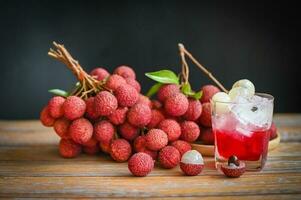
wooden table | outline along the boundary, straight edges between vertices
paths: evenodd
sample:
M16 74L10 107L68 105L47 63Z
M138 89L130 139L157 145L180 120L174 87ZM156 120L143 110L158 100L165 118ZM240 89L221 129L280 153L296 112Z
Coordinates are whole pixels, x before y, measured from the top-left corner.
M130 198L159 198L165 197L170 199L188 197L193 200L202 197L209 199L301 199L301 114L277 114L274 119L282 136L282 141L277 149L269 153L268 160L265 169L261 172L248 172L238 179L227 178L217 172L214 168L214 158L205 158L205 169L201 175L194 177L183 176L178 168L167 170L156 167L149 176L144 178L132 177L127 168L127 163L116 163L106 156L93 156L83 155L74 159L64 159L59 156L57 148L58 138L51 128L43 128L38 121L0 121L0 197L5 198L11 197L52 198L90 198L94 197L117 198L125 197Z

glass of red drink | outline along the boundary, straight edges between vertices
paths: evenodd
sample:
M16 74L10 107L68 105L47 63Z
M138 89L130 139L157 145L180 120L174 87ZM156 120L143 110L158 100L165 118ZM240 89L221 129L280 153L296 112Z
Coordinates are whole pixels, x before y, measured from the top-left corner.
M215 101L211 100L212 112L212 126L215 137L215 157L216 167L219 169L222 164L228 161L228 158L233 155L237 156L239 160L245 161L247 171L248 170L261 170L264 166L267 158L269 138L269 130L272 122L273 110L273 103L274 99L273 96L267 94L257 93L251 98L247 99L241 98L242 99L237 98L235 102L229 102Z

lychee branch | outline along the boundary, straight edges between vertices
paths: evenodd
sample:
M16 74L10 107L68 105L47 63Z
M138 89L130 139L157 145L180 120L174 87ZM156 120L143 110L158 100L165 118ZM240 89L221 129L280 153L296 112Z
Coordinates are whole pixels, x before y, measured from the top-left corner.
M179 43L178 45L180 52L181 58L182 56L182 54L187 55L197 67L203 71L213 82L225 92L228 93L228 90L214 77L210 71L209 71L194 58L191 53L186 50L183 44ZM186 63L185 59L184 57L184 60ZM182 60L183 62L183 57ZM183 63L184 65L184 62ZM187 66L187 63L186 64Z

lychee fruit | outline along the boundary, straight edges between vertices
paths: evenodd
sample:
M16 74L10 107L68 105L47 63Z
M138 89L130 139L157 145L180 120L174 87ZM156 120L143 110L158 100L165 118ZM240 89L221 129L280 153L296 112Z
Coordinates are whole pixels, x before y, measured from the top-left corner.
M48 107L50 115L54 118L59 118L63 116L64 114L63 105L65 101L65 98L64 98L60 96L55 96L50 99L48 103Z
M118 67L114 70L114 74L117 74L123 77L124 78L129 78L136 79L136 75L134 71L131 67L124 65L122 65Z
M178 149L179 153L180 151L181 156L188 151L190 151L192 149L191 144L183 140L177 140L173 142L172 141L171 145Z
M207 128L201 131L203 132L200 135L200 139L203 143L204 144L208 145L212 145L214 144L214 140L215 140L214 134L212 130L212 128Z
M95 97L94 101L94 105L96 113L100 116L107 116L111 114L116 110L118 106L118 102L115 96L109 92L107 91L100 91Z
M120 86L115 90L115 92L114 93L118 101L119 106L126 107L130 107L134 105L139 99L139 94L135 88L127 84L125 84Z
M171 146L167 146L160 150L158 157L158 160L160 164L163 168L170 169L175 167L179 164L181 157L181 156L179 152L175 147Z
M220 93L220 89L213 85L206 85L201 88L202 92L202 96L200 100L202 104L203 103L210 102L210 100L214 94L218 93L219 91Z
M239 161L237 157L233 155L234 156L230 156L228 160L228 163L225 163L221 165L221 171L228 177L233 178L237 178L241 176L245 171L246 170L245 163L241 161Z
M182 93L178 93L174 95L169 97L165 100L164 107L165 111L168 115L175 116L179 116L183 115L187 111L189 104L187 97L183 94Z
M96 137L91 137L90 140L89 140L81 145L88 147L98 146L98 141L94 138Z
M202 125L206 127L210 127L212 126L211 123L211 104L209 103L203 103L202 106L202 113L198 120L198 122Z
M101 67L100 67L93 69L90 73L90 75L94 77L96 79L100 81L102 81L109 76L110 76L109 72L105 69Z
M110 149L111 141L107 142L99 142L99 146L102 152L109 154L110 153Z
M151 120L152 114L150 107L144 104L138 103L140 104L135 104L134 106L130 108L127 114L127 118L128 122L134 126L139 127L143 127L147 125Z
M277 128L274 122L273 121L269 130L270 136L270 140L271 140L277 137Z
M97 154L100 150L100 147L97 145L93 146L83 146L83 152L87 153L85 154L93 155Z
M160 110L154 109L152 110L152 114L151 121L148 123L147 128L149 129L157 127L157 126L161 121L165 119L165 117Z
M156 151L161 149L167 145L168 143L168 137L166 133L160 129L150 129L147 134L146 137L146 147L151 150Z
M161 86L157 93L157 97L159 101L163 102L169 97L174 95L178 93L180 93L180 89L179 85L173 84L165 84Z
M90 122L90 121L84 118L80 118L73 121L72 122L69 127L69 133L73 141L79 144L83 144L89 141L91 138L93 134L93 126Z
M141 152L145 153L149 155L154 159L152 160L156 160L157 158L157 151L153 151L146 148L146 137L144 136L139 136L134 140L133 147L136 153L137 152Z
M118 127L118 128L120 135L125 139L129 141L131 141L138 137L139 133L139 129L136 127L131 125L130 123L126 122L122 124Z
M204 166L204 163L202 155L197 151L195 150L190 150L183 154L182 159L181 157L180 167L183 173L188 176L195 176L201 173L202 170Z
M189 105L187 110L185 114L183 116L184 119L191 121L196 121L200 116L202 112L202 106L199 100L197 100L189 98L188 101L189 101Z
M96 120L98 117L99 119L99 116L95 109L94 102L95 97L90 97L85 101L86 105L86 115L89 119Z
M110 122L106 120L101 120L103 121L98 122L95 124L94 125L94 131L95 139L99 141L99 142L108 143L112 140L114 136L115 130L114 126Z
M138 93L140 93L141 89L140 83L136 80L131 78L127 78L125 79L127 84L133 86L131 87L135 88Z
M181 135L181 128L178 122L172 119L165 119L159 123L158 128L162 130L166 133L168 137L168 141L171 142L177 140Z
M58 136L59 136L64 139L66 139L70 137L68 133L68 129L70 124L70 120L69 120L65 118L59 118L61 119L57 119L54 124L53 127Z
M200 129L198 125L195 122L191 121L184 121L180 124L181 128L181 136L180 138L185 141L189 142L193 142L197 140L200 134Z
M131 150L131 146L127 140L123 139L115 139L117 140L113 140L110 146L110 154L113 159L118 162L123 162L127 161L129 157L130 157L132 152Z
M81 146L73 141L68 139L61 139L59 145L59 151L61 156L65 158L73 158L79 155L81 151Z
M126 116L128 109L127 107L121 107L117 108L117 109L113 111L113 113L108 116L107 117L112 124L116 125L123 124L125 122L126 118Z
M111 90L114 91L120 86L126 84L127 84L125 79L123 77L116 74L112 74L114 75L109 76L105 84L105 86L106 88Z
M162 103L160 101L156 100L152 100L151 103L151 107L155 109L161 109L162 107Z
M141 152L137 153L136 153L129 159L128 164L128 168L131 173L135 176L142 177L146 176L151 172L154 167L154 161L152 158L152 157L145 153Z
M147 105L151 108L152 108L152 101L149 99L150 98L141 94L139 95L139 99L137 103L137 104L140 103Z
M47 127L49 127L53 126L53 125L55 122L55 118L51 117L49 111L48 106L45 106L40 113L40 120L43 125Z
M72 120L77 119L83 116L86 110L86 106L85 101L80 98L76 96L69 96L65 101L63 104L63 107L64 115L67 119Z

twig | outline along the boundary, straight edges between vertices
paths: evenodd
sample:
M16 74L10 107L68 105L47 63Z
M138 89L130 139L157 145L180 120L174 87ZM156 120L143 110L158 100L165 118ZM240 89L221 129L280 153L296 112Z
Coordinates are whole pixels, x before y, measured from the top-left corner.
M189 68L185 58L185 54L183 50L180 46L179 44L179 51L182 63L182 74L183 82L187 84L189 80Z

